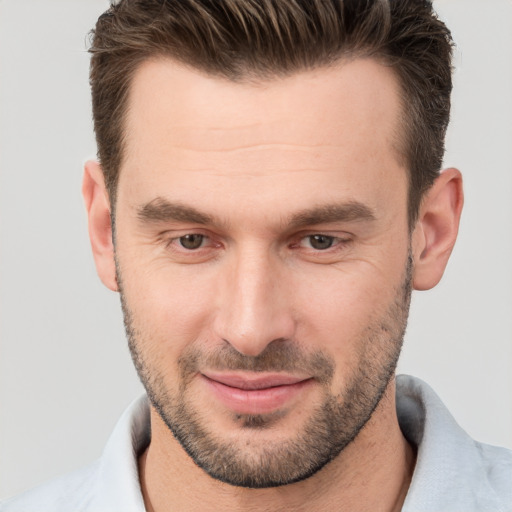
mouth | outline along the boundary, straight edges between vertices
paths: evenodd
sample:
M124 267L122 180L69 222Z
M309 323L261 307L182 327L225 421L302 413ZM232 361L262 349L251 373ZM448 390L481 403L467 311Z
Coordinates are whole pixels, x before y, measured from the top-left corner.
M273 374L249 373L226 373L204 372L201 376L205 384L216 399L229 409L238 414L268 414L289 405L308 387L313 384L313 379L309 377L296 376L277 373Z

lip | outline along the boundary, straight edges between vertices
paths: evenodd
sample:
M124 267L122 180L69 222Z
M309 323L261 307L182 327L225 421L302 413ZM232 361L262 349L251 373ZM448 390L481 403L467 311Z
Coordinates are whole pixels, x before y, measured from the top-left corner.
M285 406L312 384L313 378L281 374L220 373L206 372L201 374L204 382L215 397L228 408L239 414L267 414L275 411Z

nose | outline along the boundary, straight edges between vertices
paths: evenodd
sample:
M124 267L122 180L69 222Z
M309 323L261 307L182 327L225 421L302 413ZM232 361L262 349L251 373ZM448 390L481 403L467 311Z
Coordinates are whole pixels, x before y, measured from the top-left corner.
M229 261L223 270L221 289L217 296L219 300L215 322L216 335L233 346L239 353L249 356L256 356L263 352L270 343L290 339L294 336L295 324L291 299L293 292L290 288L286 271L278 258L262 251L244 251Z

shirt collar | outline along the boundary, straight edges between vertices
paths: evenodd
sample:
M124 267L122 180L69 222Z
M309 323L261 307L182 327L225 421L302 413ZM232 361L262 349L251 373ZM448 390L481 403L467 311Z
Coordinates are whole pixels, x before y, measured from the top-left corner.
M435 512L448 511L480 512L485 511L503 511L503 502L496 493L489 479L489 463L492 458L492 450L502 450L475 442L458 424L437 395L429 385L419 379L401 374L397 379L397 412L400 426L404 435L417 449L417 460L410 487L402 511L406 512L429 511Z
M145 508L138 476L138 457L150 443L150 422L149 403L145 394L133 402L120 418L108 441L101 458L94 487L91 491L91 501L88 507L90 511L116 510L127 512L144 512Z

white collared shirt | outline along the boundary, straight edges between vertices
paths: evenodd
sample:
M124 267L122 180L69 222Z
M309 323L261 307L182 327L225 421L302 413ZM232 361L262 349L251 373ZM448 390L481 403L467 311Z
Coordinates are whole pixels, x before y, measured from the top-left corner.
M461 429L439 398L429 386L417 378L403 375L397 377L397 409L400 426L407 439L418 448L417 460L411 484L402 511L407 512L512 512L512 451L476 442ZM90 466L59 478L0 504L0 512L145 512L137 470L137 457L148 445L150 438L149 404L144 395L132 403L119 420L100 459Z

